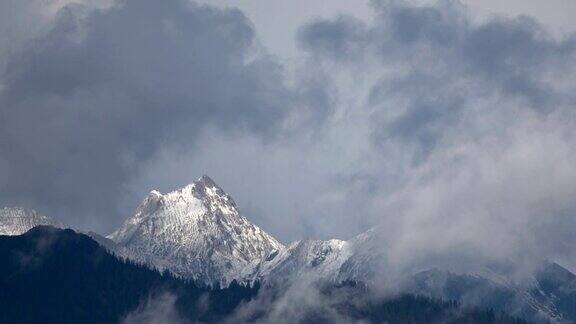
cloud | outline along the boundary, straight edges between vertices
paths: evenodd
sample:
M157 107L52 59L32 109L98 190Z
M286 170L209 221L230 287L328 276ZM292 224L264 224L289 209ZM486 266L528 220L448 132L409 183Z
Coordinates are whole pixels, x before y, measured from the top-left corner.
M346 239L376 224L383 224L389 257L399 268L441 255L461 255L486 254L498 247L497 257L557 258L574 244L566 234L566 225L572 222L570 197L573 193L572 172L565 162L573 160L574 93L573 62L575 58L574 37L556 38L548 34L545 27L530 17L499 18L479 23L473 21L466 7L454 1L441 1L431 5L421 5L400 1L372 2L377 17L371 22L341 15L328 19L316 19L301 28L297 38L305 56L303 65L295 68L296 79L312 80L330 108L289 136L266 143L251 135L227 137L212 128L202 135L202 145L192 149L166 146L147 162L131 185L134 189L156 185L167 190L204 170L234 196L247 216L285 242L304 237ZM549 237L551 233L565 233L553 239ZM494 240L484 239L494 233Z
M454 0L420 5L403 1L373 1L374 20L366 21L344 15L310 21L296 35L301 57L283 66L257 45L257 32L240 10L212 8L175 0L162 2L126 0L106 9L89 10L77 5L60 10L52 29L10 58L10 68L3 74L0 98L0 192L3 204L23 203L99 231L111 231L149 189L173 190L206 172L231 194L249 218L285 242L306 237L347 239L379 223L388 250L386 264L402 272L404 266L421 265L437 257L453 255L487 255L527 262L548 256L576 266L570 252L576 243L570 236L574 223L575 180L571 165L575 158L575 83L576 36L551 36L543 25L529 16L503 17L477 22L467 8Z
M473 255L479 258L514 259L521 264L543 259L574 259L568 255L575 243L565 229L575 223L573 198L576 188L571 163L576 158L574 148L574 115L576 82L573 78L576 50L573 36L554 38L535 20L525 16L495 19L480 23L473 22L464 6L454 1L439 1L434 4L420 5L402 1L373 1L378 16L372 24L365 26L340 17L324 21L315 21L302 28L299 38L302 46L318 64L339 66L339 73L363 72L363 81L371 87L364 106L354 107L371 117L365 125L371 129L369 139L374 145L367 157L383 164L363 170L376 185L364 213L380 224L386 246L387 266L404 271L404 267L455 260L457 255Z
M349 16L339 16L333 20L318 20L303 27L300 31L297 38L302 48L306 50L333 58L341 59L345 58L350 59L357 58L365 48L367 38L366 27L363 21Z
M352 293L343 288L338 288L331 292L324 291L322 286L312 280L303 276L291 283L270 289L266 288L261 288L257 297L249 302L241 304L224 322L229 323L245 323L249 322L258 323L289 323L312 322L349 323L362 323L365 322L354 318L346 313L347 308L343 305L350 301ZM359 299L365 296L359 297L357 293L354 297Z
M240 11L232 9L222 10L177 0L159 2L126 0L117 2L109 8L93 9L80 4L68 5L60 10L49 32L38 37L9 58L9 67L2 77L3 88L0 94L0 152L2 168L0 172L2 204L24 204L33 206L64 219L73 225L99 226L99 230L110 230L112 225L105 222L118 218L118 202L122 196L124 183L152 153L167 143L194 146L202 129L211 124L225 134L246 133L273 138L295 102L293 94L285 87L281 67L254 46L254 31L250 23Z
M164 293L162 294L158 294L158 296L150 297L135 310L126 315L126 316L122 321L123 324L143 323L150 324L175 323L188 323L180 315L177 310L175 305L177 300L177 297L169 293Z

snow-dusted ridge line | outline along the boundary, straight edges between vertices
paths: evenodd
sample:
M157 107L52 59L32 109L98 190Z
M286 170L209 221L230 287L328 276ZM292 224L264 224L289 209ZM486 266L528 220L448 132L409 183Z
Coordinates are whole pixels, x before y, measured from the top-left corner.
M63 224L52 218L41 214L32 209L20 207L5 207L0 209L0 235L19 235L24 233L36 226L41 225L48 225L56 227L63 228Z
M272 283L283 282L293 280L297 278L303 278L314 281L337 281L342 265L352 253L352 250L349 242L335 239L329 240L305 240L294 242L280 252L278 255L262 264L256 278L261 281Z
M120 228L106 238L94 233L86 233L112 253L159 270L168 270L178 276L195 279L202 283L226 285L232 281L251 282L257 280L269 285L280 284L294 280L336 282L353 280L371 284L372 279L385 275L386 252L379 229L371 229L347 241L337 240L304 240L295 242L286 247L242 215L233 199L205 175L185 187L165 194L152 190ZM529 283L517 284L506 274L482 268L469 273L453 274L445 270L433 269L414 274L406 274L420 281L416 293L434 292L434 283L445 277L456 276L463 282L482 283L481 289L504 291L512 294L525 308L552 320L561 320L563 316L557 296L541 289L539 280L535 277ZM48 225L63 227L59 222L26 208L2 208L0 212L0 235L19 235L38 225ZM555 280L565 280L558 291L572 291L576 285L576 279L561 279L567 277L576 278L562 273L570 271L558 266L549 268L547 276Z
M355 277L358 273L342 273L341 267L353 253L354 239L350 242L335 239L329 240L304 240L295 242L286 247L257 226L249 222L240 212L234 200L206 175L180 189L164 194L156 190L152 190L134 212L119 229L106 237L115 243L114 247L107 246L116 254L150 266L159 270L168 270L176 275L201 281L207 284L218 283L225 285L233 280L243 282L260 281L273 282L289 280L303 276L312 279L335 281Z

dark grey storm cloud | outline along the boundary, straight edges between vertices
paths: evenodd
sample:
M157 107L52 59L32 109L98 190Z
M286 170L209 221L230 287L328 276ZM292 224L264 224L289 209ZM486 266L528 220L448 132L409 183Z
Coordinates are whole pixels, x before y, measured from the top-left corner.
M193 146L197 142L200 131L210 124L227 133L246 132L274 137L277 128L294 104L293 95L284 87L281 67L261 53L254 46L255 33L246 17L239 10L219 10L183 1L126 0L118 2L110 9L88 11L84 6L70 5L61 10L50 32L36 39L10 58L7 71L3 75L0 97L0 204L26 204L67 218L73 223L79 219L118 217L117 203L122 194L122 185L146 158L164 143L179 143Z

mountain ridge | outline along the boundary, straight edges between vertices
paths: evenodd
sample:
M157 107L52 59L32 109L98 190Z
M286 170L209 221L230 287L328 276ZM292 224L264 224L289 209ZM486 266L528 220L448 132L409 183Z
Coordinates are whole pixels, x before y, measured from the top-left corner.
M390 323L488 323L521 324L525 322L513 317L495 313L488 309L470 309L462 307L457 303L420 296L406 295L391 298L378 298L363 286L349 285L324 287L317 297L325 301L325 305L310 305L305 299L296 300L289 305L298 314L296 318L277 314L272 305L283 302L285 291L262 287L258 285L246 286L233 283L227 288L207 287L188 280L184 280L114 256L87 235L70 230L64 230L46 226L38 226L23 234L14 236L0 236L0 322L5 323L272 323L329 323L335 322Z
M0 209L0 235L19 235L24 233L36 226L41 225L50 225L56 227L62 228L65 226L58 221L48 216L40 214L33 209L21 207L5 207Z
M360 282L370 285L376 280L394 280L386 277L386 256L384 242L378 229L374 228L360 234L349 240L300 240L285 246L242 215L233 199L206 175L182 188L164 194L153 189L120 228L107 237L92 233L86 233L113 254L160 271L168 270L173 275L210 285L226 286L235 281L247 284L260 282L267 286L281 286L295 281L320 282L337 285L344 282ZM475 307L489 306L510 313L517 311L521 315L531 318L543 318L559 322L568 318L576 320L576 314L572 309L576 304L576 276L559 265L545 266L526 282L518 283L509 275L487 266L474 269L468 272L454 273L448 269L430 268L417 272L404 274L409 285L403 287L412 293L450 300L457 300L465 305ZM37 212L18 213L31 218L23 222L26 226L16 228L21 231L38 219L45 221L50 218L37 217Z
M118 230L107 237L113 241L121 248L119 254L162 270L166 269L177 275L213 283L226 284L252 274L261 261L285 248L280 242L250 222L241 214L235 202L205 174L199 179L180 189L164 194L156 190L151 191L135 211Z

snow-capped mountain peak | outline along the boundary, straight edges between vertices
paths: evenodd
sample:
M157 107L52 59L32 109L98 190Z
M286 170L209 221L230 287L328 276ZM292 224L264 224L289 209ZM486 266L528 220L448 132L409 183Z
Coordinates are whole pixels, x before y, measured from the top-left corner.
M166 269L178 275L203 281L207 283L215 283L228 284L231 280L244 278L256 269L260 262L283 248L282 244L242 216L233 200L207 176L203 176L196 181L180 189L164 194L157 191L151 191L131 217L127 219L123 226L108 237L119 245L121 254L137 261L146 263L160 269Z
M39 213L32 209L19 207L7 207L0 209L0 235L19 235L38 225L49 225L57 227L64 227L61 223L47 216L39 214Z

